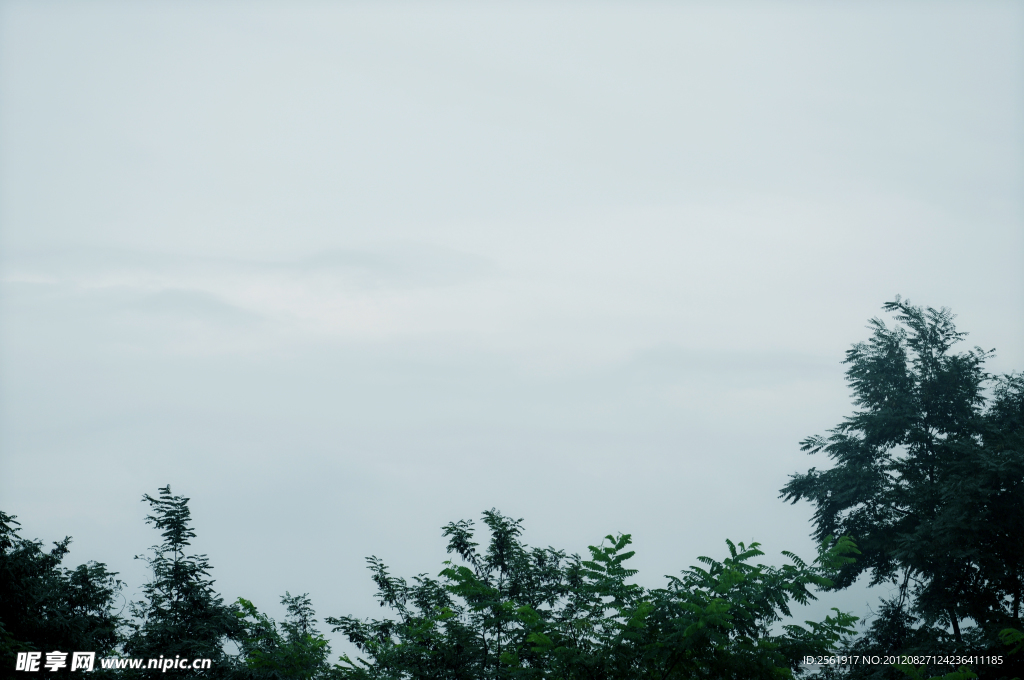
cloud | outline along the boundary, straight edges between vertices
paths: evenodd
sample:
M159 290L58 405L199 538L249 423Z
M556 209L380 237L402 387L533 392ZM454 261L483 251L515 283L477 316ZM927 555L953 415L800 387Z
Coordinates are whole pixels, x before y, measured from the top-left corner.
M237 306L228 304L215 296L202 291L179 289L165 289L157 292L134 297L128 302L121 305L120 309L133 315L145 317L167 317L175 322L186 321L197 321L228 325L250 326L262 317Z
M495 264L487 258L432 244L405 244L372 250L366 249L337 249L327 250L297 261L288 268L299 275L334 274L342 282L356 288L393 289L415 289L445 287L477 282L499 274Z

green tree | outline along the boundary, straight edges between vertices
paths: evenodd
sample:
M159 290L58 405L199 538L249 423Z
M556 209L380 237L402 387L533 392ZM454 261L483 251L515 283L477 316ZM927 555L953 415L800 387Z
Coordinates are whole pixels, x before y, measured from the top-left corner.
M319 680L334 677L335 673L329 661L330 655L330 644L316 628L314 610L307 594L293 596L287 593L280 600L286 607L287 615L285 620L280 626L265 614L260 613L251 601L240 598L236 603L236 615L239 619L242 631L239 637L239 644L242 667L237 674L239 678L268 679Z
M786 552L791 563L781 568L749 563L762 554L756 545L729 545L731 555L721 562L702 557L705 567L692 567L660 589L647 589L628 581L636 572L624 565L631 556L629 535L609 536L601 546L591 546L588 560L550 548L530 548L521 542L521 523L492 510L483 516L491 537L484 552L473 539L473 523L465 521L450 524L443 530L449 539L448 552L458 554L461 563L447 561L437 580L421 574L410 581L392 576L378 557L368 559L381 604L396 613L395 618L364 621L349 617L326 619L368 658L355 661L345 658L341 676L355 679L384 678L580 678L606 679L687 678L789 678L797 671L804 655L827 653L856 619L840 612L821 622L778 627L793 601L803 603L814 597L810 589L831 587L831 578L856 550L850 540L826 541L812 565Z
M780 494L788 501L808 500L814 505L814 536L849 535L856 540L863 557L843 568L835 587L847 587L863 573L870 573L872 585L890 582L897 586L898 596L883 607L877 625L866 639L894 654L896 644L927 645L931 654L941 649L1001 650L997 633L1010 625L1019 628L1022 577L1024 573L1024 428L1024 385L1018 375L993 379L983 368L993 352L976 348L956 352L954 346L967 335L955 329L953 314L947 309L920 308L898 298L882 307L897 320L892 328L879 318L870 320L871 338L846 351L847 377L857 410L824 436L809 437L801 447L813 455L824 451L834 464L828 469L793 475ZM973 631L963 630L967 619L977 624Z
M161 531L162 543L152 547L150 556L136 558L146 560L152 571L152 580L143 586L143 599L132 604L132 631L124 645L125 656L147 658L212 658L211 671L195 671L196 676L208 677L228 674L232 665L224 649L225 642L238 631L238 620L233 611L214 590L207 555L186 554L191 540L195 537L187 498L173 495L169 485L159 490L158 499L146 494L142 498L150 507L152 512L145 521Z
M22 538L16 527L20 525L13 516L0 511L0 667L9 672L14 669L16 653L26 651L94 651L101 655L110 654L119 643L122 621L117 612L117 600L123 584L103 564L92 562L70 569L60 566L69 551L70 537L55 543L51 550L44 550L41 543ZM67 666L61 674L71 672Z

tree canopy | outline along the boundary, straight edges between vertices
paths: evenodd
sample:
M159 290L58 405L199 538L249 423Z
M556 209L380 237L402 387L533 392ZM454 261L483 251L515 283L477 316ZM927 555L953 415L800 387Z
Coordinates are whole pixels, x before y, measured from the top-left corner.
M870 320L871 337L846 352L847 376L856 410L826 435L809 437L801 445L810 454L826 453L833 466L793 475L781 494L787 500L813 503L814 536L841 535L854 537L863 555L842 568L835 587L847 587L863 573L870 574L872 584L891 582L899 594L882 609L876 636L888 629L889 640L897 631L905 642L917 638L932 650L1001 648L997 636L1008 627L1019 628L1024 565L1024 382L1022 375L991 376L984 368L994 351L976 347L957 351L956 347L967 335L955 328L954 315L947 309L921 308L899 298L883 307L896 318L892 327L879 318ZM963 630L965 619L975 623L970 635ZM950 645L942 645L946 628L951 631Z
M850 539L826 540L811 564L788 552L789 564L779 568L750 562L763 554L758 546L728 543L729 555L721 561L701 557L702 566L687 568L661 588L647 589L628 581L636 572L625 565L632 556L630 535L607 536L601 545L589 547L589 560L551 548L530 548L521 542L522 523L492 510L482 516L490 536L483 551L475 541L472 521L447 524L448 550L459 558L446 562L437 579L422 574L409 580L391 575L381 559L367 558L380 603L391 610L395 618L365 621L346 616L327 620L368 658L346 662L341 675L356 680L375 678L563 678L567 679L658 678L789 678L799 668L805 655L826 654L843 635L850 633L855 617L837 611L821 622L778 624L791 614L791 602L804 604L815 597L811 589L833 586L832 576L858 552Z
M72 569L64 568L62 564L69 551L70 537L54 543L51 549L45 550L40 542L21 538L16 517L0 511L0 663L7 673L15 667L16 653L21 652L42 652L57 649L93 650L102 655L112 654L120 643L123 620L119 615L117 600L123 584L104 564L91 562Z

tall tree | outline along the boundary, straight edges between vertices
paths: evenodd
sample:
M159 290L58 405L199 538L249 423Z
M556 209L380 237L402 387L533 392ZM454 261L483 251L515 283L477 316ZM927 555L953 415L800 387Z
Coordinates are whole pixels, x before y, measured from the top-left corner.
M238 619L215 590L210 575L211 566L206 555L186 553L196 535L191 526L191 516L186 497L173 495L169 485L160 489L158 499L146 494L142 499L150 505L151 513L145 521L161 531L162 543L151 548L151 556L137 558L147 560L153 577L142 589L145 598L132 604L133 617L132 631L124 646L125 654L130 657L212 659L211 671L195 671L196 676L208 677L228 674L232 664L224 649L225 642L238 631Z
M953 349L967 334L957 330L950 310L918 307L898 298L882 307L896 318L892 328L879 318L870 320L871 338L846 351L847 377L857 410L824 436L809 437L800 446L811 454L824 452L834 464L828 469L793 475L780 494L788 501L808 500L814 505L814 536L849 535L856 540L863 557L843 568L836 586L845 588L864 572L870 573L872 585L890 581L898 587L898 595L884 611L891 620L879 629L901 629L897 622L920 618L922 625L951 629L951 645L978 644L978 634L994 646L999 631L1008 626L1020 627L1021 582L1024 575L1024 449L1022 442L1024 392L1020 376L1005 376L995 381L983 368L994 350ZM969 641L963 627L968 618L979 626Z

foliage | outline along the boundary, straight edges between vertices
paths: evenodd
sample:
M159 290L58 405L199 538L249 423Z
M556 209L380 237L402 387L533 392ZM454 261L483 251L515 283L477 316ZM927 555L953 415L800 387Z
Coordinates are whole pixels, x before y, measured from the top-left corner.
M791 563L781 568L749 563L762 554L757 545L729 544L730 556L720 562L702 557L703 567L691 567L659 589L647 589L627 580L636 573L624 565L632 556L630 535L608 536L600 546L591 546L589 560L551 548L531 548L521 543L522 524L493 510L482 515L491 537L483 553L474 541L472 521L453 522L444 528L449 552L457 554L461 562L448 561L436 580L422 574L409 581L391 575L378 557L367 558L381 605L390 608L397 618L363 621L348 616L326 619L369 659L344 659L343 678L735 678L791 678L804 655L827 653L856 619L838 611L824 621L778 627L793 602L804 603L814 598L810 588L824 588L857 549L848 539L825 541L812 565L787 552Z
M891 328L878 318L870 320L871 338L846 352L847 376L858 409L824 437L811 437L802 442L803 451L828 454L833 467L794 475L781 492L786 501L809 500L814 506L814 536L851 535L864 553L861 559L842 568L835 587L846 587L863 573L870 573L872 585L891 581L898 589L898 597L885 608L883 618L861 644L878 644L890 654L922 644L931 644L928 654L946 651L1002 653L997 631L1019 625L1024 566L1024 397L1024 380L1019 374L993 378L983 369L992 352L978 348L957 352L952 348L967 335L956 330L950 310L916 307L899 298L883 306L897 321ZM961 624L969 618L978 630L963 631Z
M56 543L49 551L44 550L41 543L21 538L16 527L20 524L12 516L0 511L0 668L13 669L17 651L88 650L106 654L112 652L118 643L121 620L116 609L117 600L122 584L104 564L92 562L70 569L60 567L69 550L70 537Z
M333 677L334 672L329 662L330 645L315 627L315 613L307 594L293 596L287 593L280 600L286 607L288 613L286 619L279 628L275 621L257 610L253 603L243 598L237 599L235 615L239 618L242 632L239 638L240 657L243 663L236 676L257 679L276 679L317 680Z
M864 633L845 645L844 654L861 658L871 657L886 658L895 654L912 657L926 657L954 647L956 643L949 631L938 626L928 625L910 612L905 604L901 604L898 597L882 600L880 608L871 619L870 624ZM834 668L828 675L832 677L841 677L847 680L904 680L908 677L941 677L945 674L959 672L956 666L860 664L840 670ZM974 629L963 632L969 646L979 644L979 630Z
M145 494L143 500L149 504L152 512L145 521L161 531L162 543L151 548L152 556L136 558L146 560L152 571L152 580L142 587L145 599L132 603L131 632L124 644L125 656L152 658L160 657L211 658L213 673L226 673L230 664L224 649L224 642L238 631L238 619L213 588L213 581L209 576L210 566L207 556L185 554L191 539L195 537L187 498L172 495L169 485L160 490L159 499ZM197 676L209 677L211 673L196 671Z
M934 676L926 678L928 674L926 665L915 666L911 664L896 664L895 668L905 675L904 676L910 680L974 680L979 677L967 666L961 666L955 670L940 676Z
M1000 639L1003 644L1010 647L1009 653L1014 654L1020 652L1024 647L1024 631L1008 628L1000 632Z

